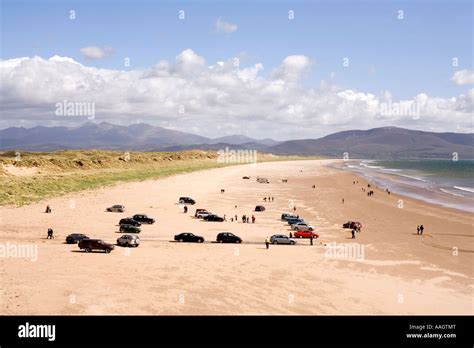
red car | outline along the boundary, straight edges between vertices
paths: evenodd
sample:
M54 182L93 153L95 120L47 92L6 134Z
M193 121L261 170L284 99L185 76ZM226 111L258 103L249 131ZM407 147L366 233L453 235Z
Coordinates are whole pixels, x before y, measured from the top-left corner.
M313 237L314 238L318 238L319 236L320 235L314 232L308 231L298 231L293 234L294 239L295 238L311 238L312 235Z

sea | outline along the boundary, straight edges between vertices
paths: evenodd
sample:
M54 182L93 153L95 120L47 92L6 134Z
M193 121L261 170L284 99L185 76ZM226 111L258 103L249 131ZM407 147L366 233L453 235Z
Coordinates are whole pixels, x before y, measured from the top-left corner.
M421 160L347 160L338 165L342 169L354 172L381 188L410 197L446 207L474 213L474 160L453 160L423 159Z

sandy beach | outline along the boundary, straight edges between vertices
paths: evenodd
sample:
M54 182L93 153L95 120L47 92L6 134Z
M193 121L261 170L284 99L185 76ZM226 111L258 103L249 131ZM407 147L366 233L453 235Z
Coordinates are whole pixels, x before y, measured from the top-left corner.
M474 314L473 291L474 234L471 214L424 203L376 188L373 198L361 191L368 183L353 174L326 166L330 160L261 163L220 168L72 194L25 206L0 208L0 244L37 246L37 257L1 257L0 314L20 314L122 314L169 315L294 314L312 315L333 314ZM137 213L147 213L158 221L152 225L143 225L138 249L117 247L110 254L81 252L76 245L68 245L63 242L68 234L76 232L114 243L120 235L117 224L120 219ZM298 240L295 246L271 246L267 251L264 244L265 237L278 233L289 234L289 225L279 220L282 213L291 211L294 204L297 213L311 223L320 235L311 247L307 239ZM204 222L193 217L196 208L205 208L227 218L227 222ZM205 237L205 244L179 243L172 241L175 234L185 230ZM214 243L217 233L230 231L244 239L240 245ZM341 225L349 220L361 221L364 227L353 241L349 229L343 229ZM197 202L185 215L178 201L179 196L192 196ZM126 205L126 213L106 213L105 208L114 204ZM255 224L243 224L239 218L244 214L257 216ZM340 255L336 250L359 250L355 256ZM47 227L54 228L56 239L46 240ZM256 176L268 177L270 184L256 183ZM424 236L415 235L418 224L425 225ZM265 212L252 212L257 203L266 206ZM54 209L50 215L43 212L47 203ZM271 203L262 201L265 196L276 197ZM238 223L229 221L236 213L239 217ZM242 180L243 175L251 175L251 180Z

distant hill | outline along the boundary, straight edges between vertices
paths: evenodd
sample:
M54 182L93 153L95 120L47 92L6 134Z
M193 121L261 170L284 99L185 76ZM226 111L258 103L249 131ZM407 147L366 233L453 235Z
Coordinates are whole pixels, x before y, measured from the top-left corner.
M202 150L218 150L227 148L254 150L282 155L315 155L342 158L346 151L350 158L385 159L432 158L451 158L454 151L460 158L474 158L474 133L439 133L418 131L394 127L385 127L366 130L352 130L335 133L318 139L291 140L280 142L270 139L255 139L242 135L225 136L213 139L184 132L157 127L142 123L128 126L119 126L104 122L100 124L90 122L78 127L44 127L24 128L14 127L0 130L0 150L49 151L61 149L92 149L138 151L168 151L172 152L197 149Z
M0 130L0 148L4 150L15 149L20 149L32 151L42 150L73 149L90 148L114 150L139 150L144 151L161 150L168 147L184 147L194 144L212 144L227 143L232 145L255 142L259 145L260 141L241 135L230 136L213 139L184 132L157 127L142 123L125 126L114 125L106 122L98 123L89 122L77 127L46 127L40 126L32 128L14 127ZM279 143L271 139L263 139L262 145L273 145Z
M411 130L394 127L384 127L367 130L352 130L335 133L319 139L310 139L286 141L268 148L272 153L281 154L319 155L342 158L346 151L350 158L404 159L411 158L451 158L453 152L457 152L460 158L474 158L474 134L452 133L437 133Z

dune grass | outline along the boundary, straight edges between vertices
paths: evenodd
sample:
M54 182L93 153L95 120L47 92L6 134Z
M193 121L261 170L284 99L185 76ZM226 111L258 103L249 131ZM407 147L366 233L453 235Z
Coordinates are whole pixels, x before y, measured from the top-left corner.
M23 153L19 156L13 152L6 152L0 155L0 205L11 205L18 206L69 193L109 186L119 183L159 178L177 174L227 166L236 164L218 163L216 152L196 151L188 151L172 153L154 152L136 152L128 153L109 151L88 150L62 151L48 153ZM314 159L316 157L276 156L266 154L259 154L258 162L293 160ZM13 175L14 170L19 168L34 168L38 173L31 175Z

